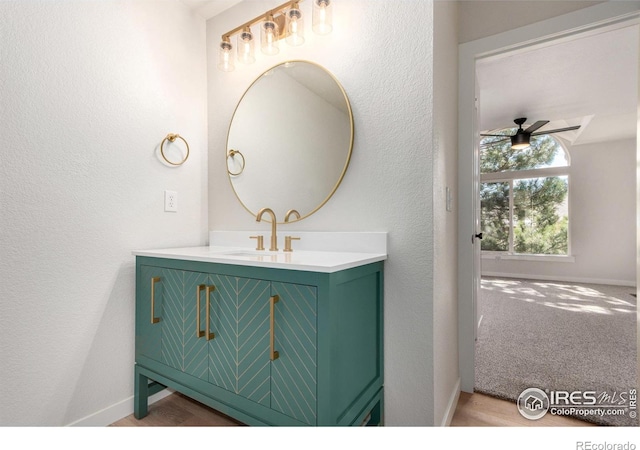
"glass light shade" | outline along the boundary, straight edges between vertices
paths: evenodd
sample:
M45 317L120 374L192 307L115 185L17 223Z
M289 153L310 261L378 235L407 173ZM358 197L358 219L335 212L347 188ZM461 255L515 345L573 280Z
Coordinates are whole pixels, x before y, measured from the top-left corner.
M292 46L298 46L303 44L305 40L304 37L304 24L302 14L297 5L286 11L286 30L287 34L286 43Z
M249 64L255 62L254 43L254 38L252 33L249 27L246 27L243 31L238 34L237 39L237 51L238 61L245 64Z
M261 30L261 48L263 53L269 55L274 55L278 54L279 50L278 41L279 35L279 31L277 23L273 20L273 16L271 16L262 23Z
M219 50L218 61L218 69L225 72L229 72L234 70L233 47L229 41L223 40L220 44Z
M312 25L313 30L316 34L323 35L329 34L332 30L333 27L332 22L332 5L331 0L313 0Z

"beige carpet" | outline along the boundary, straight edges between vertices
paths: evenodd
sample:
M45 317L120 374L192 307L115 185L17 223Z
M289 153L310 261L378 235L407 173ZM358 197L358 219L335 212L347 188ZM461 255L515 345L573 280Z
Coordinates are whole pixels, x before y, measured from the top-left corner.
M534 387L547 391L594 391L612 396L628 395L631 389L637 388L637 325L635 288L613 286L486 277L482 281L482 289L477 309L481 318L476 347L476 391L504 399L515 401L523 390ZM624 416L573 415L581 419L604 425L638 425L628 408Z

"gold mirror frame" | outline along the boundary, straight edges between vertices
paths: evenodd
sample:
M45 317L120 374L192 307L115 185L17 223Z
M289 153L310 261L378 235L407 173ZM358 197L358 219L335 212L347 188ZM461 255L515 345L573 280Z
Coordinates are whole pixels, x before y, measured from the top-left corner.
M310 211L306 211L300 208L299 213L300 217L284 222L285 213L281 211L276 211L279 224L296 222L304 219L312 215L325 205L334 194L343 180L349 165L353 149L354 135L354 124L353 115L350 103L345 90L335 76L324 67L316 63L304 60L293 60L280 63L270 68L258 76L251 84L244 93L237 104L230 122L227 137L225 153L225 162L230 183L236 197L240 203L254 218L261 207L272 207L268 203L253 211L247 204L247 199L243 200L240 196L234 185L234 179L242 175L245 167L251 164L250 157L245 156L247 152L241 153L242 149L231 148L229 142L233 126L240 107L250 91L254 88L259 81L276 69L282 66L286 68L293 64L308 64L323 71L335 84L338 88L344 101L345 112L349 119L348 129L349 133L348 148L345 154L344 164L335 184L333 187L318 205L309 207ZM238 166L233 169L229 168L229 158L239 158ZM296 205L292 205L286 209L297 209ZM283 195L276 193L274 195ZM319 193L318 197L322 197ZM277 147L274 143L274 148Z

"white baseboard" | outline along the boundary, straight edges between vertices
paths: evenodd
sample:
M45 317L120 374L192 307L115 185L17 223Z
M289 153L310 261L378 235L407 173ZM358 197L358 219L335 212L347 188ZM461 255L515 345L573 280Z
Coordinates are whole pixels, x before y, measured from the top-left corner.
M444 427L450 426L454 415L460 395L461 378L458 378L450 397L446 412L440 425Z
M482 271L482 276L505 278L516 278L536 280L568 282L578 283L593 284L610 285L632 287L636 288L636 281L608 279L600 279L576 277L557 276L557 275L550 276L546 275L510 273L490 272Z
M132 396L115 404L81 419L67 425L71 427L106 427L119 420L130 415L134 412L134 397ZM152 404L166 397L174 392L172 389L165 389L149 397L148 404Z

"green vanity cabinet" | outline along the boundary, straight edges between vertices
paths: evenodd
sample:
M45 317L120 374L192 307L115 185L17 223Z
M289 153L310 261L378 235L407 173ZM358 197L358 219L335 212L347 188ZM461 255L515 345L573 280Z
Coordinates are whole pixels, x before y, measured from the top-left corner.
M249 425L359 425L367 418L372 425L381 424L383 392L382 347L382 262L370 264L332 273L313 272L136 256L136 327L135 416L141 418L148 413L148 396L167 386Z

